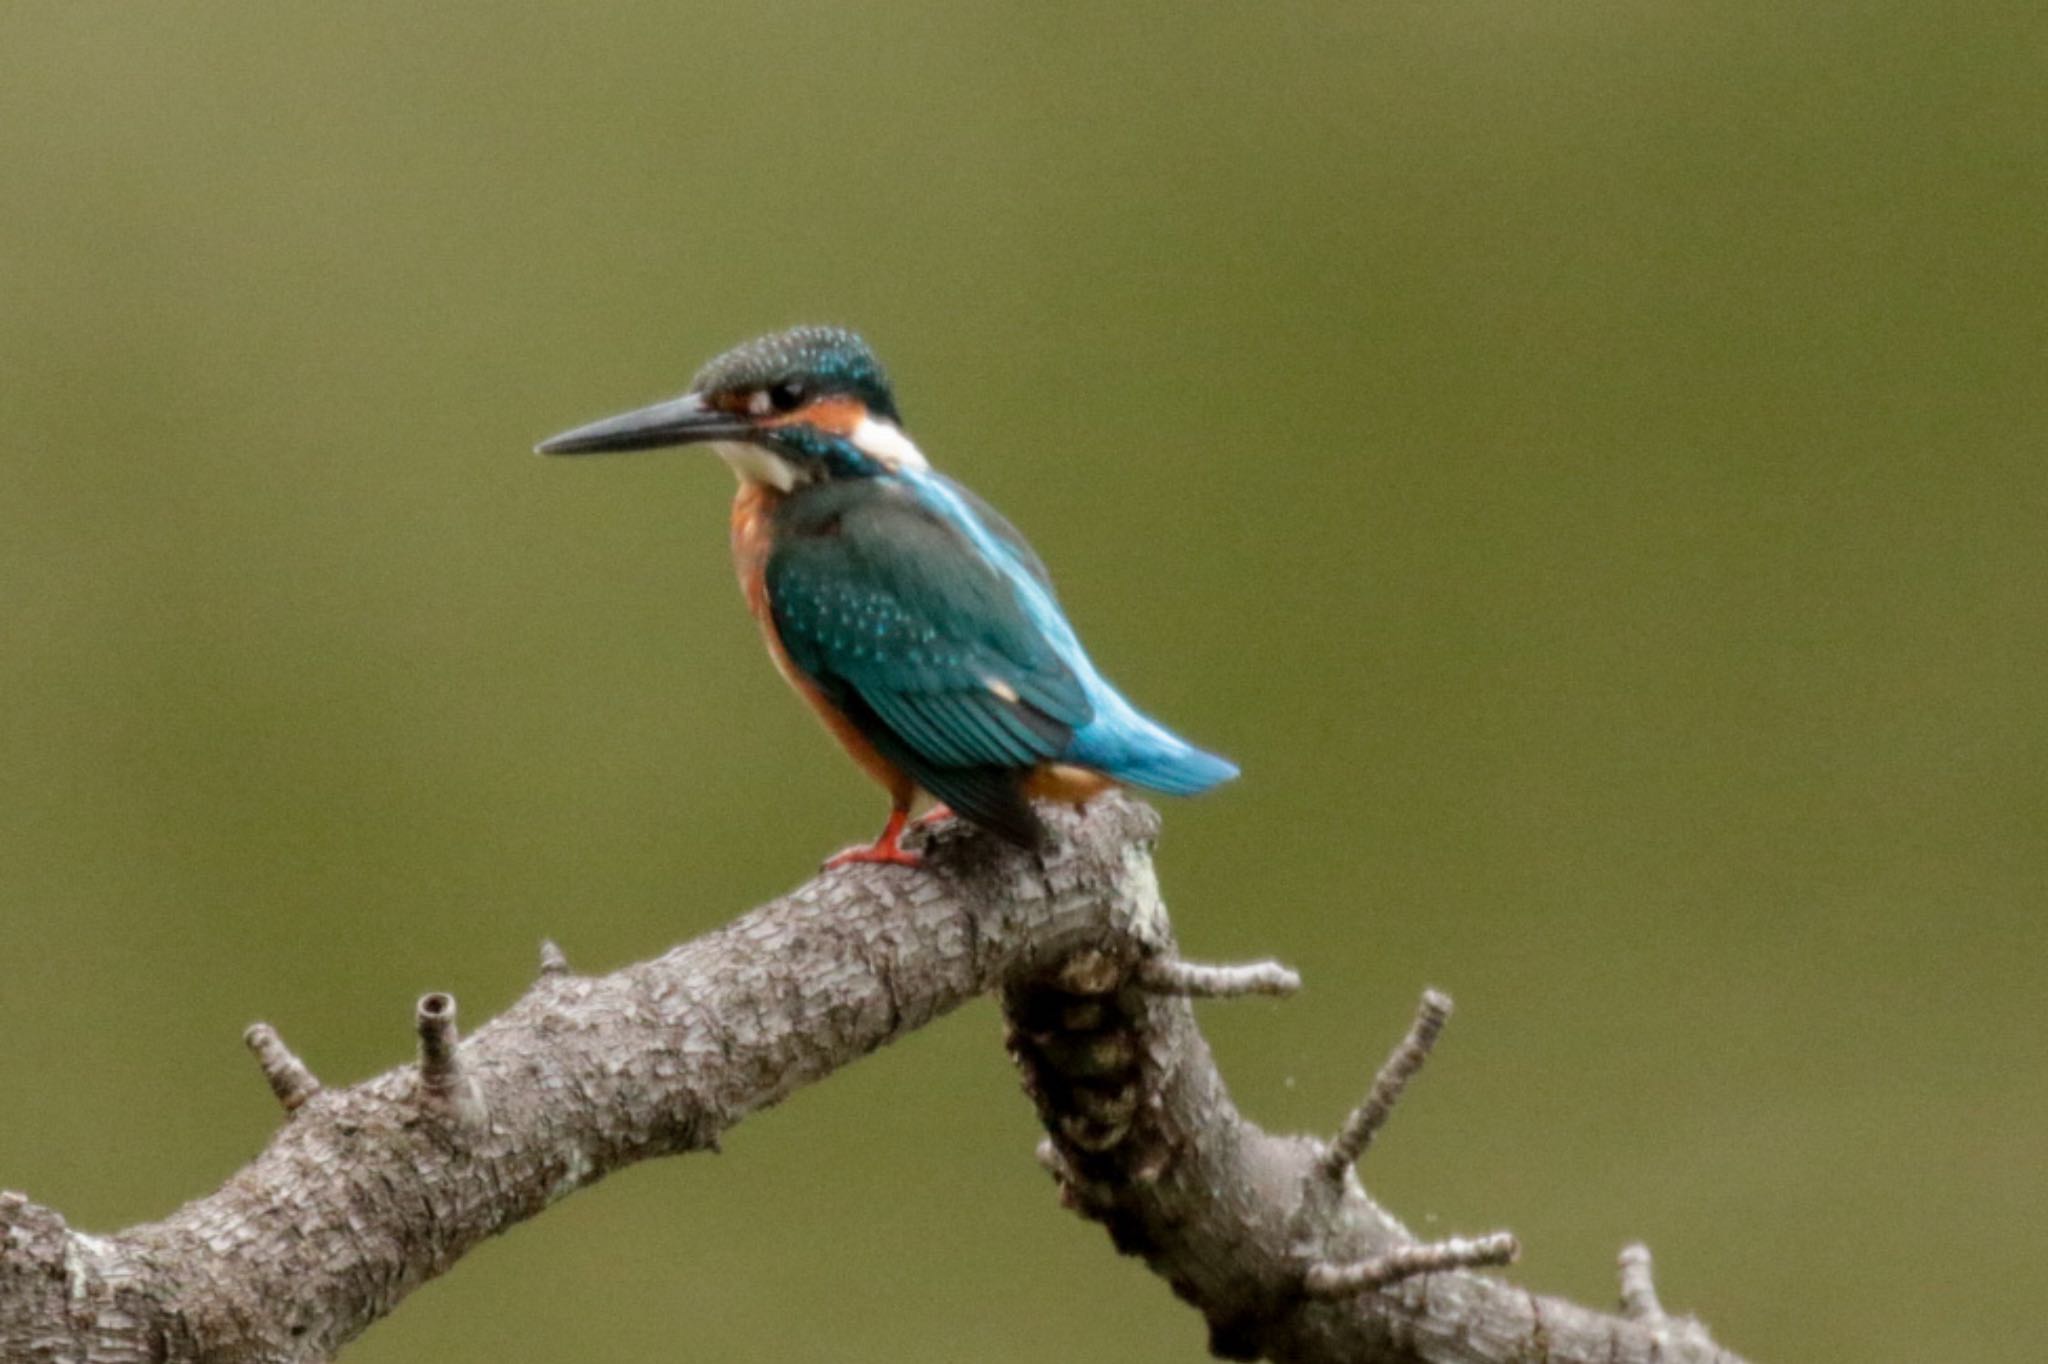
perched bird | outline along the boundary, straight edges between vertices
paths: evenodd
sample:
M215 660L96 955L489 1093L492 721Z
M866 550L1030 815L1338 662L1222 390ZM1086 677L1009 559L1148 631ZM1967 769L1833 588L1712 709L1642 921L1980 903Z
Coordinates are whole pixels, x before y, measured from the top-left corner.
M810 325L761 338L711 360L682 397L572 429L540 444L540 453L564 455L704 444L727 461L741 482L731 515L732 550L741 587L779 669L861 767L890 793L891 814L877 841L829 860L917 865L920 856L900 843L919 793L1019 845L1036 846L1045 832L1030 797L1082 802L1114 782L1189 796L1237 775L1232 763L1188 744L1136 710L1095 668L1062 611L1042 561L1010 523L971 491L936 471L905 432L884 369L862 339L848 330Z

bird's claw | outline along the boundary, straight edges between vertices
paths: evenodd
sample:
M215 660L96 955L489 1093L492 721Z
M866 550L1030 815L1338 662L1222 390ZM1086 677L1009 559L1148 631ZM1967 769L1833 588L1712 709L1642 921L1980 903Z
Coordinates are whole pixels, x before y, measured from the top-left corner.
M896 865L915 868L923 865L924 859L921 853L884 843L871 845L857 845L846 849L826 859L823 864L825 870L834 870L850 865L865 864Z

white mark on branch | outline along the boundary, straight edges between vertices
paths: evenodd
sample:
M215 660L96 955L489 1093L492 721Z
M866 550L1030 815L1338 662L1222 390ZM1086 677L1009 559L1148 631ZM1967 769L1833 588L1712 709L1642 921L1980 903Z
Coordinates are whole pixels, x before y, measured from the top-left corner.
M420 997L416 1012L421 1090L425 1103L464 1126L479 1126L484 1118L483 1104L472 1079L461 1064L456 999L446 992L433 992Z
M271 1090L287 1114L292 1114L322 1089L321 1083L305 1064L284 1044L275 1029L267 1023L257 1022L246 1029L242 1039L256 1059Z
M1449 1238L1439 1241L1402 1246L1365 1260L1342 1265L1319 1261L1306 1271L1303 1288L1311 1298L1339 1298L1386 1287L1421 1274L1513 1263L1519 1254L1519 1243L1513 1234L1504 1231L1473 1238Z
M589 1155L577 1145L570 1145L564 1152L564 1163L562 1173L550 1186L546 1195L547 1201L551 1204L584 1186L588 1183L596 1168Z
M89 1300L86 1286L96 1274L102 1274L115 1260L112 1246L103 1238L73 1230L65 1239L64 1258L65 1277L69 1286L68 1299L74 1308L84 1308Z
M1386 1121L1408 1083L1425 1063L1453 1009L1453 1000L1438 990L1425 990L1408 1033L1380 1069L1364 1101L1351 1112L1319 1162L1320 1173L1333 1183L1342 1180L1346 1170L1356 1164Z
M1139 941L1154 945L1171 939L1170 922L1149 847L1134 843L1123 848L1121 858L1123 873L1120 884L1128 910L1132 933Z
M1142 962L1138 974L1139 984L1150 993L1198 998L1230 998L1251 995L1286 996L1299 990L1302 982L1298 972L1271 960L1233 965L1207 965L1166 957L1151 957Z

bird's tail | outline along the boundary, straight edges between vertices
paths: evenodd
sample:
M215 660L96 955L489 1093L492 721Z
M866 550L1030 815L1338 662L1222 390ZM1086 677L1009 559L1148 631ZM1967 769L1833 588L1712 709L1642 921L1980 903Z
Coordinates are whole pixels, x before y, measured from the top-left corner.
M1239 769L1228 760L1206 751L1183 745L1181 752L1148 754L1122 765L1114 774L1122 781L1175 796L1189 796L1199 794L1239 775Z
M1123 713L1101 718L1075 735L1069 755L1073 760L1102 772L1119 781L1176 796L1197 795L1239 775L1238 767L1226 759L1194 747L1148 718L1127 709Z

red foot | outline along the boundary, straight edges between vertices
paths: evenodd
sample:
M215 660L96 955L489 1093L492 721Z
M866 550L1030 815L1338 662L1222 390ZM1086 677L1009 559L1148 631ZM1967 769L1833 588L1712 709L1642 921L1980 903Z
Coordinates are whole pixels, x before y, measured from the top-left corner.
M828 870L855 864L883 864L918 867L923 865L923 855L900 847L900 840L906 828L907 811L898 809L892 812L884 829L872 845L851 847L827 859L823 865Z
M912 822L914 827L926 828L941 822L951 820L957 817L947 804L941 803L935 805Z
M826 859L822 866L829 870L855 864L882 864L921 867L924 861L922 854L898 847L885 846L878 842L874 845L857 845L846 849Z

